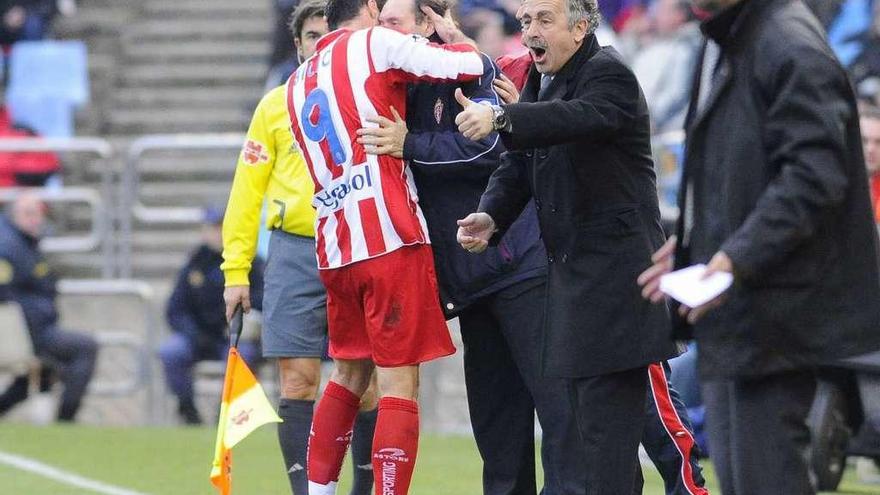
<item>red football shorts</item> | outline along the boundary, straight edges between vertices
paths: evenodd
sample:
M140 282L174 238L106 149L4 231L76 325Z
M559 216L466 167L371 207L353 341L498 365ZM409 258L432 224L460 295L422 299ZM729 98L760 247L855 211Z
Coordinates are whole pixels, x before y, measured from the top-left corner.
M329 353L331 357L344 360L371 359L379 367L399 367L417 364L453 354L455 350L440 305L432 252L429 244L403 247L379 257L358 262L339 268L319 271L327 292L327 304L329 335Z

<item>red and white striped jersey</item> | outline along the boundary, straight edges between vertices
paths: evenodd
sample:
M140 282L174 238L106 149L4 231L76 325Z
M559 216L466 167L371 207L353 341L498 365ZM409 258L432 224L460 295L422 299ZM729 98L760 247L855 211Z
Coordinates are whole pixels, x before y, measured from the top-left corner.
M422 38L402 34L385 28L377 27L360 31L336 30L319 40L316 53L299 67L287 82L287 100L294 138L304 156L315 185L313 204L317 211L316 230L316 246L319 269L335 268L388 253L403 246L430 242L410 170L403 160L386 155L380 156L366 154L362 145L357 143L357 128L376 127L365 119L381 115L392 119L391 105L405 118L406 102L406 83L418 80L474 80L483 74L483 60L474 48L466 45L433 45Z

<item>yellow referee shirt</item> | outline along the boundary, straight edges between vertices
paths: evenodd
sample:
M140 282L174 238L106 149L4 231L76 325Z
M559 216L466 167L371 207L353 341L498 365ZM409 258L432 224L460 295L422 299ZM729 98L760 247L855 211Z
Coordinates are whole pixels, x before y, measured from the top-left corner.
M291 133L286 96L286 85L280 85L265 95L256 108L237 165L223 224L223 263L221 267L224 273L226 286L250 284L248 276L256 250L261 210L265 198L267 205L266 229L277 229L303 236L314 237L314 226L316 214L311 204L314 193L314 185L302 156L296 147Z

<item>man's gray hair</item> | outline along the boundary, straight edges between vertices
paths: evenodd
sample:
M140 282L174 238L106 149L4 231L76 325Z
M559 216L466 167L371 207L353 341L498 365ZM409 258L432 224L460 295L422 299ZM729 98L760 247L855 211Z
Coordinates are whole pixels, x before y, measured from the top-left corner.
M586 20L588 24L587 29L587 35L593 34L599 25L601 17L597 0L566 0L568 9L568 21L569 29L573 29L580 19Z

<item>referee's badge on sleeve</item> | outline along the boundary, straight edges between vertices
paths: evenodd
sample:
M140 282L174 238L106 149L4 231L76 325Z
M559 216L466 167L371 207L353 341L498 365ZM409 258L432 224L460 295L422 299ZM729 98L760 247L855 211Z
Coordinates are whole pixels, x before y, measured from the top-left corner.
M243 161L249 165L257 165L268 162L269 158L266 147L264 144L252 139L248 139L243 147L241 156Z

